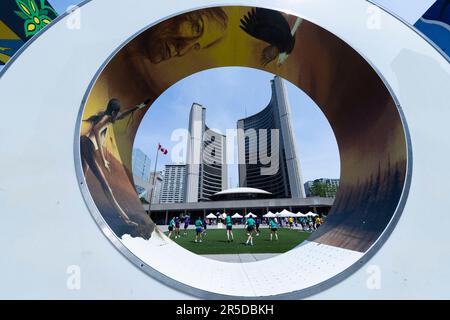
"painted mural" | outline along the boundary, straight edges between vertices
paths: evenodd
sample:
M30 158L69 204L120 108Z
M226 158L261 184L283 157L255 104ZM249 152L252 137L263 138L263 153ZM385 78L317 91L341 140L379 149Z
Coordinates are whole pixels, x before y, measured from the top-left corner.
M450 0L437 0L421 18L416 22L414 26L424 34L440 48L447 56L450 61Z

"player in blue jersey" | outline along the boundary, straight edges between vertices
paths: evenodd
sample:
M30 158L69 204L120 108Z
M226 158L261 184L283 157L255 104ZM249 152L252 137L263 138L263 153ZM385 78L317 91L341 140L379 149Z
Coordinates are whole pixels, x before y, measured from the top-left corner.
M226 228L227 238L227 242L234 241L234 238L232 230L233 225L232 223L232 219L230 215L231 214L227 214L226 218L225 219Z

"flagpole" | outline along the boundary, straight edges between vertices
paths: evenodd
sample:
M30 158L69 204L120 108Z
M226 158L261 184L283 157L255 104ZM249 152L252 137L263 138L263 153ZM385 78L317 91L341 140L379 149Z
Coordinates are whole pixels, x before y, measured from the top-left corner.
M149 202L148 216L149 215L150 217L151 213L151 208L153 196L153 192L155 187L156 173L158 157L159 156L160 144L158 144L157 152L156 157L154 169L153 175L154 173L153 180L151 187L151 192Z

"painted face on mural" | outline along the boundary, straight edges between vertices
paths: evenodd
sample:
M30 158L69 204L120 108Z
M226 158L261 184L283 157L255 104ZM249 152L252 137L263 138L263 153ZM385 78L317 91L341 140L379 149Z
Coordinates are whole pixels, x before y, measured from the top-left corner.
M175 17L161 23L156 26L148 33L146 51L148 57L152 63L156 64L174 57L180 57L185 55L193 50L205 49L213 46L221 40L225 35L228 22L227 16L223 10L219 8L213 8L209 9L205 9Z

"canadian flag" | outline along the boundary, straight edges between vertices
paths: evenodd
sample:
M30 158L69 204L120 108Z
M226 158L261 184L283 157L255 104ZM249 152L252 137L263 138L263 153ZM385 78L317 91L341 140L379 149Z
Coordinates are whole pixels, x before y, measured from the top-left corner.
M158 145L158 151L161 151L165 156L168 152L168 150L164 148L159 144Z

